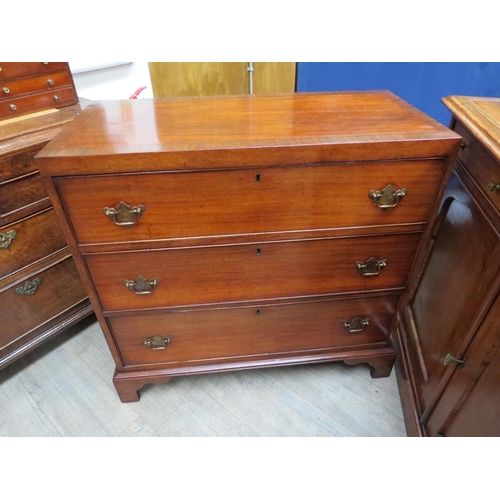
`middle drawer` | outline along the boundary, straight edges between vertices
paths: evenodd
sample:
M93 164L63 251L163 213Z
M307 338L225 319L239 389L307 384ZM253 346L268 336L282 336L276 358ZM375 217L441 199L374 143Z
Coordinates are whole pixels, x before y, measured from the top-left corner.
M230 245L88 255L84 257L104 311L146 309L226 302L233 302L403 288L420 240L421 233L326 239L276 243Z

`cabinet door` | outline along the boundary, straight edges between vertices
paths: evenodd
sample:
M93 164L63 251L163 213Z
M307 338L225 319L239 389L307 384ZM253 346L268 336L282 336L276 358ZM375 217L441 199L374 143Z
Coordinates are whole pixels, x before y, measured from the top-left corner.
M493 288L500 266L500 236L455 173L448 184L440 214L440 222L433 247L418 287L405 312L404 319L413 364L416 368L417 382L417 396L424 424L457 364L444 365L445 355L450 354L459 359L463 355L494 297Z
M464 355L465 364L455 368L453 375L427 421L426 428L428 435L433 436L439 435L460 437L475 436L500 436L500 400L498 393L500 386L500 324L498 320L500 316L500 297L498 297Z
M482 376L463 405L457 412L455 418L452 419L449 426L444 430L442 435L452 437L496 437L500 436L500 399L498 395L500 384L500 350L497 353L488 365Z
M195 96L229 95L244 94L271 94L295 91L296 69L296 62L256 62L252 63L242 62L149 62L149 67L154 97ZM250 78L248 68L251 63L253 67L252 76L252 89L250 92Z

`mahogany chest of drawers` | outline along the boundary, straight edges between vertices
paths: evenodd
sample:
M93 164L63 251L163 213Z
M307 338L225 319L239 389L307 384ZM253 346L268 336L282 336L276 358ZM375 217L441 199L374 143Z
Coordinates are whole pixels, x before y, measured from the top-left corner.
M0 120L0 370L93 311L79 277L57 218L34 161L35 154L41 149L69 122L80 113L83 105L77 104L40 116L27 115L20 121Z
M37 111L74 105L79 102L70 68L67 62L0 62L0 119L12 118Z
M122 401L137 401L143 384L164 382L172 376L251 368L343 360L348 364L369 363L373 376L388 376L397 355L388 336L398 304L432 223L460 141L458 136L388 92L360 92L123 101L108 101L89 106L36 156L38 163L115 362L114 384Z

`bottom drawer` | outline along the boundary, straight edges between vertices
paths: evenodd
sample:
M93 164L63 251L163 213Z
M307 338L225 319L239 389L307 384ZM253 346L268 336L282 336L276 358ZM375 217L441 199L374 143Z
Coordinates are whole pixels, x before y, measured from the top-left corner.
M72 258L68 257L54 265L29 276L12 284L0 291L0 358L9 350L9 345L23 337L28 337L30 332L82 300L87 296L79 277Z
M192 362L214 362L229 358L242 357L269 356L300 351L318 351L339 348L353 348L363 346L386 345L388 332L400 295L387 296L344 300L334 300L275 305L189 311L166 312L159 314L110 317L108 321L125 365L168 365ZM144 344L144 339L152 339L155 335L171 339L158 350ZM350 326L343 324L356 318L369 322L363 326L357 326L354 321Z

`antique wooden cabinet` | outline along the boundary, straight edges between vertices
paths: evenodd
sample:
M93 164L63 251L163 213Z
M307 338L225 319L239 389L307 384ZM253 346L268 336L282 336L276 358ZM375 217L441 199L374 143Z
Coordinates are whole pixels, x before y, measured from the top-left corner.
M34 161L35 154L57 134L63 126L80 113L83 105L76 104L39 116L27 115L21 119L0 121L0 370L43 342L92 312L87 295L79 277L57 218Z
M398 364L398 378L409 435L440 436L500 436L500 364L498 348L500 343L500 99L474 98L452 96L443 100L453 114L451 128L464 138L453 173L442 200L438 218L433 230L427 258L412 289L408 290L394 330L395 344L401 355Z
M108 101L89 106L37 155L37 161L116 364L114 383L122 401L137 401L143 384L162 382L173 376L249 368L342 360L348 364L370 363L373 376L388 376L397 356L388 336L398 303L426 243L461 138L388 92L358 92L125 101Z
M0 119L12 118L42 110L59 108L77 104L78 98L70 69L67 62L0 62Z

